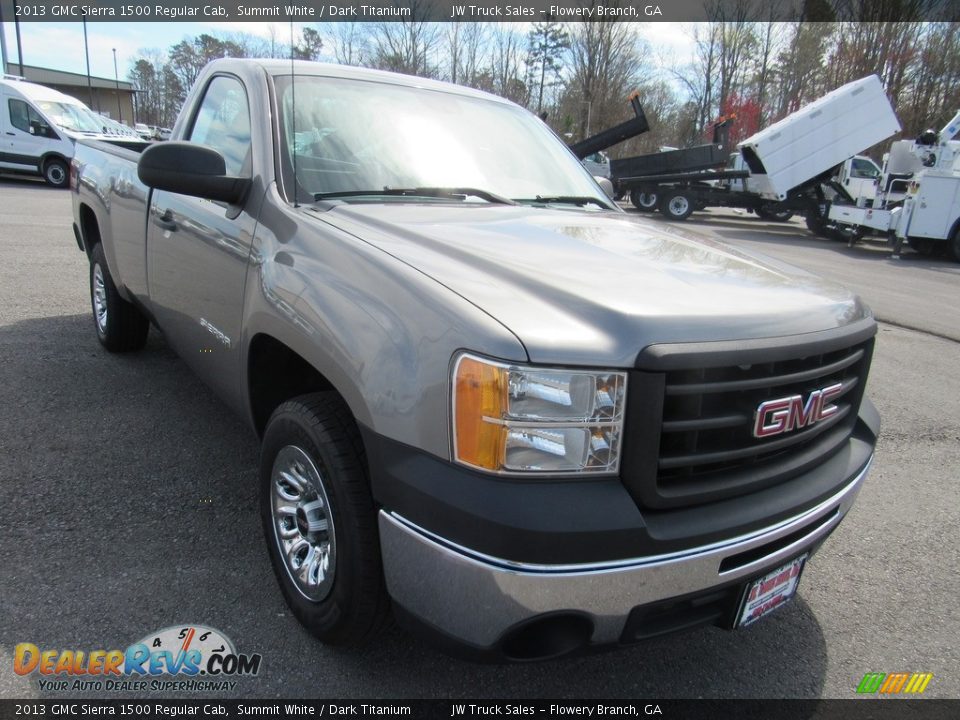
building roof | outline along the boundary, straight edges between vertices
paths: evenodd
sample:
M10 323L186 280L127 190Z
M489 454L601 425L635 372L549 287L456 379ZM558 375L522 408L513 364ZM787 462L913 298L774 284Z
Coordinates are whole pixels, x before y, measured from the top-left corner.
M43 85L73 86L86 89L88 82L85 74L55 70L28 65L24 65L21 73L19 63L13 62L7 62L6 73L14 75L22 75L28 81ZM90 81L91 87L116 90L118 83L120 92L133 93L134 89L131 83L123 81L118 82L113 79L91 76Z

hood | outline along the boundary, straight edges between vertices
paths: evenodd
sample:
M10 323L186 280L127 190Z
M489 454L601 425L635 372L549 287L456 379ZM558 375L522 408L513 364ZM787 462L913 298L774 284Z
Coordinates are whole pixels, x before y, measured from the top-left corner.
M532 362L631 367L642 348L655 343L754 339L801 334L845 326L870 314L852 292L797 268L766 258L755 257L723 244L696 237L681 228L619 213L478 204L378 204L356 203L309 211L313 216L379 248L423 272L498 320L521 340Z

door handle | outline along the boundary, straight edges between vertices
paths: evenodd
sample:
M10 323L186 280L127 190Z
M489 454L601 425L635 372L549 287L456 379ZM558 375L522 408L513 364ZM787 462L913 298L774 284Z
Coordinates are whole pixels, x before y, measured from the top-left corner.
M15 138L16 134L15 133L8 131L5 134L9 136L14 136Z
M175 231L179 228L173 218L173 213L168 209L162 212L158 211L155 211L155 217L154 221L157 226L168 231Z

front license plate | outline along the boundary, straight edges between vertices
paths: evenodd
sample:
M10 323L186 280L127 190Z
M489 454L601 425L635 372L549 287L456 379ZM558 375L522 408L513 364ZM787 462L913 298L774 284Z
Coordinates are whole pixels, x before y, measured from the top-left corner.
M791 599L796 593L803 567L808 555L804 554L754 581L748 586L738 614L737 628L744 627L753 623L781 606Z

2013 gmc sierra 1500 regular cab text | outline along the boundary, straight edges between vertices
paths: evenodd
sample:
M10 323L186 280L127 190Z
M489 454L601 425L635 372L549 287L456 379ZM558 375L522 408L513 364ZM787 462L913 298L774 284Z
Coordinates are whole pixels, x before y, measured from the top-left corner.
M872 460L880 419L863 394L876 331L870 312L852 293L801 271L631 218L610 201L563 143L537 117L504 100L460 86L349 67L254 60L220 60L205 68L180 114L172 140L137 152L94 142L79 144L72 168L75 235L88 257L94 325L101 344L114 353L140 349L152 321L184 359L261 437L261 516L272 564L286 600L300 621L324 642L349 645L371 637L390 613L448 649L480 658L527 660L636 641L701 623L746 626L793 596L804 564L849 511Z

